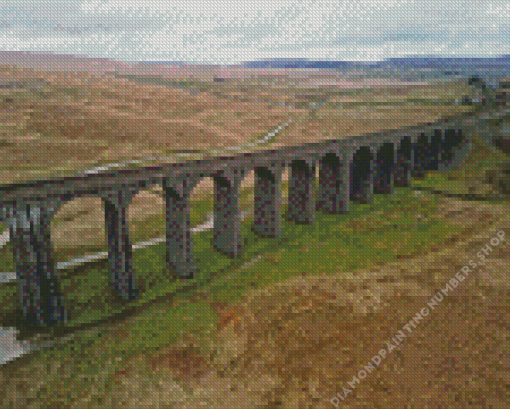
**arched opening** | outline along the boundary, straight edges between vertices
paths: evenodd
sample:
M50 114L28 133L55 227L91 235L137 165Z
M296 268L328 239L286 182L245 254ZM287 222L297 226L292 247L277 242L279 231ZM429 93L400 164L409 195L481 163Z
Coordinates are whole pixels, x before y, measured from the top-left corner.
M255 180L255 170L247 170L241 182L240 193L240 197L241 221L249 220L253 220L255 212L254 200Z
M190 226L193 231L203 231L213 228L214 214L214 200L213 196L214 192L214 181L212 177L205 176L199 179L198 183L194 186L189 194L190 214Z
M290 167L286 165L282 172L282 187L281 192L282 190L282 214L287 214L288 210L289 198L289 187L290 171Z
M105 228L105 215L103 202L101 198L97 196L73 196L66 197L66 200L55 214L51 222L51 239L54 247L55 255L55 260L58 262L70 261L76 258L89 254L108 251Z
M393 143L384 143L382 147L378 150L376 160L376 167L374 179L374 193L379 194L392 194L394 185L393 181L393 177L395 162L395 152Z
M135 299L141 291L147 290L147 265L141 265L140 259L134 255L139 249L165 241L165 198L162 186L151 183L141 185L140 190L128 193L119 201L121 193L117 192L112 198L116 198L115 202L103 196L103 204L105 211L104 225L107 238L110 284L124 299ZM165 258L161 257L157 262L163 262Z
M155 240L164 238L165 234L165 194L162 186L158 184L140 190L138 193L134 194L128 207L128 218L131 240L135 248L144 243L148 243Z
M368 203L372 201L373 189L373 167L374 158L369 147L364 146L359 148L354 154L350 167L350 199L360 203Z

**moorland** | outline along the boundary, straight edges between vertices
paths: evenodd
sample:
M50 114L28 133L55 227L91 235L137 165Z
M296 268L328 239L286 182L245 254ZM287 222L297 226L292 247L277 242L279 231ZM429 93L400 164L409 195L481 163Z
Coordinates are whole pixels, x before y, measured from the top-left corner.
M460 168L444 173L432 172L391 196L375 195L373 204L351 204L351 211L343 216L318 213L315 226L300 226L284 221L282 239L260 239L249 229L253 218L253 175L248 175L242 186L241 207L247 214L243 223L244 253L237 261L210 251L211 230L193 236L199 274L191 284L172 280L164 265L164 244L136 251L133 258L143 297L128 304L119 301L107 288L107 262L97 262L69 271L59 271L63 294L70 304L72 340L6 364L0 371L0 399L4 407L134 408L141 407L191 408L200 407L333 407L329 401L360 370L376 352L500 230L510 236L508 196L486 175L508 160L504 153L492 150L474 133L473 150ZM503 352L507 343L503 332L508 323L508 244L501 244L456 292L450 296L409 339L348 397L350 407L402 407L412 404L455 407L503 405L505 394ZM270 142L270 146L399 127L474 109L455 102L474 90L461 82L448 84L382 85L364 84L360 88L325 86L315 100L284 90L281 95L269 90L279 116L260 133L292 117L295 121ZM105 248L104 215L100 200L79 197L63 207L52 221L52 240L56 248L56 260ZM48 118L30 115L49 101L30 97L16 101L26 114L9 122L21 124L3 131L20 143L19 151L33 148L29 138L59 138L70 151L74 132L93 141L93 130L75 129L71 119L64 127L50 104ZM174 92L192 105L195 97L211 98L219 106L241 92L243 99L259 98L269 83L239 91L241 85L227 82L199 82L194 92L131 80L111 79L127 87L138 87L156 100L156 93ZM157 189L139 193L130 208L129 223L134 242L164 235L163 193ZM15 283L1 287L0 324L18 327L27 339L34 335L20 323ZM212 210L212 184L209 178L196 187L192 197L192 225L200 223ZM112 86L106 97L85 99L100 111L122 122L118 99L132 96ZM13 271L10 242L0 252L2 271ZM73 111L66 108L73 98L61 98L63 112L92 119L94 110ZM178 145L179 149L201 149L226 143L222 138L191 146ZM108 141L107 120L96 119L98 138ZM121 160L130 154L114 150L101 160ZM288 170L282 187L283 213L287 210ZM130 108L142 116L144 103L134 100ZM58 339L63 333L52 330L37 335ZM166 155L164 142L149 146ZM126 130L121 138L145 139ZM253 138L261 135L239 132L238 138ZM10 155L23 155L10 145ZM56 155L60 147L58 139L52 147ZM153 118L164 114L152 107ZM99 162L92 154L87 166ZM280 97L290 98L284 109ZM245 142L232 136L228 143ZM19 95L10 89L12 100ZM237 102L229 106L236 112Z

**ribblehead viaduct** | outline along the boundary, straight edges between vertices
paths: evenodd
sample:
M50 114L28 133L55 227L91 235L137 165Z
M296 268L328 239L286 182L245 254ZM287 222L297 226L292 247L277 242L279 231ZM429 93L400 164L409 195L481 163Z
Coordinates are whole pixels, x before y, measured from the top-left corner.
M314 223L316 211L339 213L349 212L350 201L369 203L375 194L392 194L394 187L409 186L411 176L419 176L429 170L447 170L459 164L470 150L473 132L485 132L485 121L495 114L491 112L464 115L418 126L379 133L246 153L240 153L226 157L206 157L176 162L82 173L75 177L32 181L14 185L0 186L0 216L9 226L13 249L20 300L25 318L31 323L42 326L68 321L55 272L50 235L50 221L61 206L73 198L94 195L101 197L104 204L108 246L109 282L122 298L129 300L138 296L132 257L132 246L128 233L127 212L130 201L140 190L159 184L166 194L166 257L169 273L176 273L181 279L190 279L196 271L189 215L189 196L203 177L212 177L214 181L214 236L212 246L216 250L235 258L242 253L240 198L240 185L244 177L253 170L255 177L253 230L262 237L277 238L282 233L281 184L283 170L289 166L288 209L285 219L298 223ZM317 165L319 169L317 198L312 194Z

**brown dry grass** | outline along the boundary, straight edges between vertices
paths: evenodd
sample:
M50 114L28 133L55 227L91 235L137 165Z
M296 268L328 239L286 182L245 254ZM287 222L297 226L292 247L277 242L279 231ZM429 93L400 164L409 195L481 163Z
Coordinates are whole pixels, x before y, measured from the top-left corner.
M272 145L280 147L310 142L312 140L317 141L325 139L334 139L335 135L350 136L373 133L388 129L396 129L400 127L406 127L433 122L439 118L446 116L451 116L468 111L468 108L422 107L416 108L411 107L390 107L383 110L359 109L348 111L341 111L319 112L303 121L292 123L283 131L279 133L278 142Z
M15 180L22 169L27 171L60 166L71 169L84 169L101 161L107 162L125 160L160 154L175 150L200 149L238 145L273 129L290 118L292 113L285 107L276 107L260 102L219 99L206 93L191 95L184 91L152 85L141 85L134 82L111 78L93 78L85 73L37 73L3 68L1 80L7 82L35 77L44 79L50 84L39 88L47 91L46 99L34 94L35 90L3 90L0 114L2 146L0 152L2 167L0 179L4 183Z
M99 164L168 154L173 151L194 149L199 150L236 146L263 135L292 118L296 122L279 137L277 146L289 145L416 124L463 111L466 107L447 109L443 107L399 110L390 109L380 110L375 114L358 109L341 112L335 109L322 111L310 119L310 104L315 97L335 101L334 92L341 91L341 86L303 88L299 82L291 90L276 86L270 90L265 86L248 86L244 83L220 85L203 84L200 92L196 94L170 87L147 84L83 72L48 72L4 66L0 68L0 83L10 84L14 81L38 81L35 85L19 89L0 89L0 182L4 184L40 176L62 175L74 170L84 170ZM373 98L406 98L407 88L384 86L376 92L355 98L359 102L366 102ZM464 87L410 86L426 95L466 91ZM284 101L286 106L276 105Z
M319 273L312 277L303 276L272 287L254 291L235 305L212 303L220 316L212 352L201 350L193 336L184 337L180 343L132 358L114 377L114 391L101 402L107 407L124 407L195 408L204 406L218 408L331 408L330 401L378 353L401 330L408 336L376 369L357 385L340 405L352 408L418 407L425 408L504 407L508 396L506 381L510 365L507 354L509 315L508 295L510 288L506 275L510 268L509 244L497 246L483 266L479 267L409 333L403 328L458 271L501 229L510 234L507 208L444 199L441 206L445 217L475 226L468 237L459 237L447 246L410 259L387 264L378 271L357 270L351 278L342 273L326 276ZM151 381L143 374L151 374Z

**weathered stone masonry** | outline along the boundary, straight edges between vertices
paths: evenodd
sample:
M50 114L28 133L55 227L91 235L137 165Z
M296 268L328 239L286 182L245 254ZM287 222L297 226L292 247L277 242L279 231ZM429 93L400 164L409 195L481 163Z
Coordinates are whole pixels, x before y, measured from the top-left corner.
M365 203L373 201L373 194L392 194L394 187L409 186L411 174L419 176L431 169L445 170L459 164L470 149L469 131L474 123L472 118L462 116L418 127L272 150L150 166L138 169L115 170L63 179L0 187L0 217L8 222L13 248L21 305L26 319L31 323L45 325L66 321L67 317L55 272L50 235L50 221L61 206L72 198L95 195L101 197L104 203L109 258L110 284L124 300L138 297L127 218L128 206L135 194L154 185L162 185L166 194L166 260L169 270L184 278L192 278L197 271L194 259L189 214L189 196L203 177L212 177L214 181L214 236L212 248L233 258L242 253L240 198L240 186L244 177L253 169L255 173L253 230L262 237L279 238L282 231L281 184L283 171L288 167L290 174L289 183L287 220L297 223L315 223L315 210L339 214L348 212L351 200ZM313 189L317 165L319 169L318 194L315 198Z

